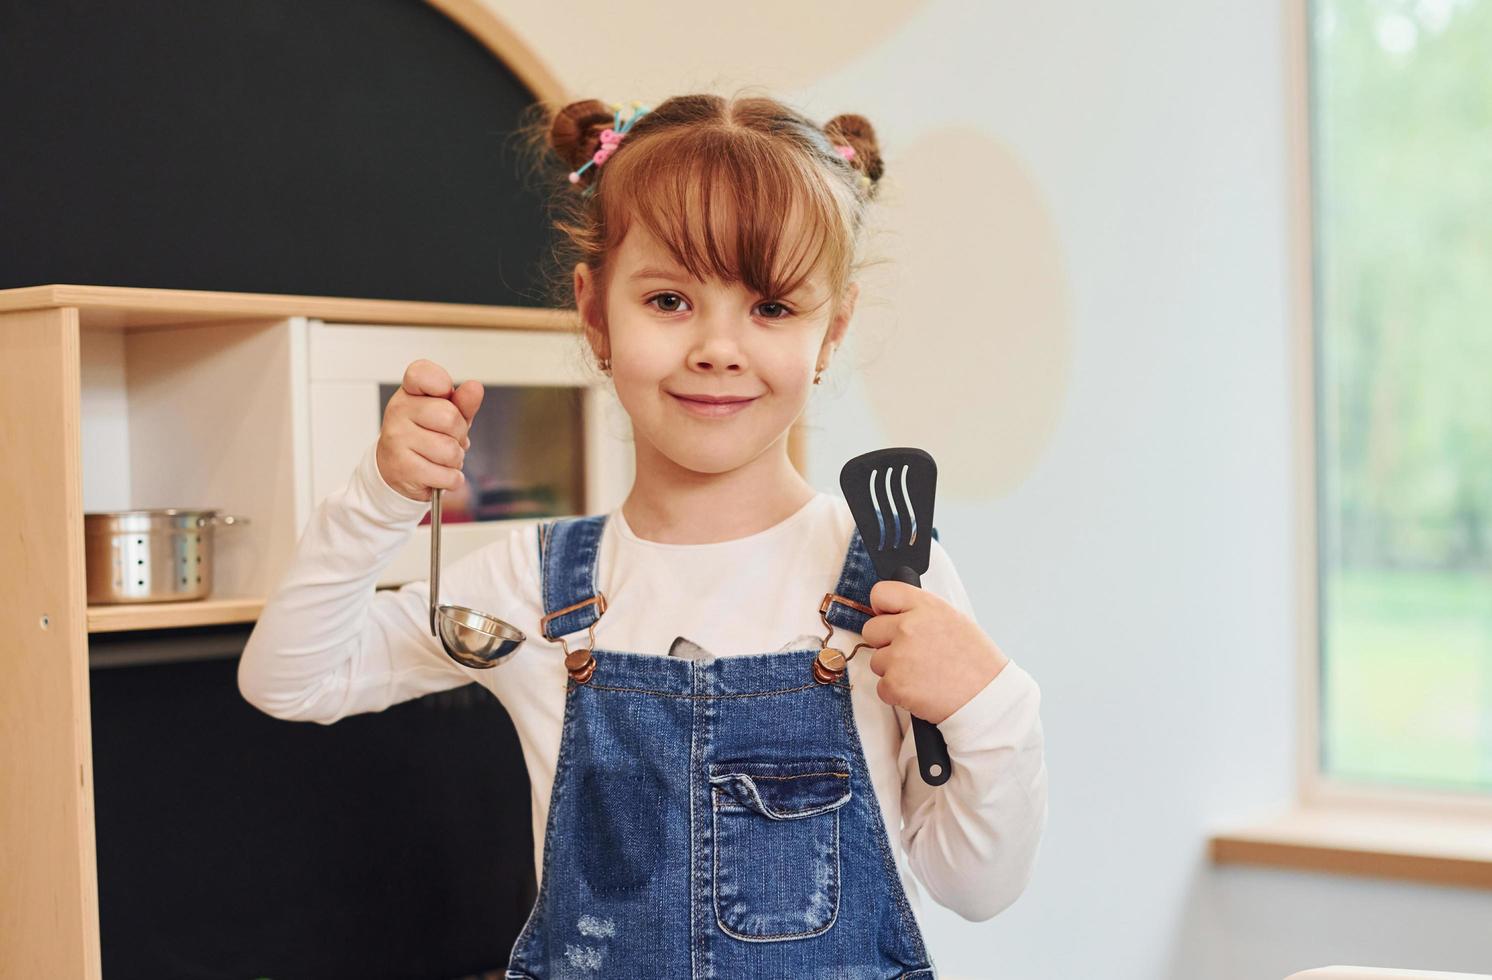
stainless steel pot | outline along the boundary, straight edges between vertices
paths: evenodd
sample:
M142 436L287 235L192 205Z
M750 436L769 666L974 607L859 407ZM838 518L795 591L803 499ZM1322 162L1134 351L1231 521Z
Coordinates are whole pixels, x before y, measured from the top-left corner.
M214 526L237 526L249 523L248 518L218 515L218 511L165 508L85 513L85 558L88 604L140 603L202 599L210 594L212 586Z

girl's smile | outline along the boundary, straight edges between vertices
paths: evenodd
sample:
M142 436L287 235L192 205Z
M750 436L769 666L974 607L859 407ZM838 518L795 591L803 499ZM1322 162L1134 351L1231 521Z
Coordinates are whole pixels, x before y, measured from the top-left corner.
M736 415L755 402L755 398L712 400L686 397L675 393L670 393L685 410L694 415L705 418L723 418Z

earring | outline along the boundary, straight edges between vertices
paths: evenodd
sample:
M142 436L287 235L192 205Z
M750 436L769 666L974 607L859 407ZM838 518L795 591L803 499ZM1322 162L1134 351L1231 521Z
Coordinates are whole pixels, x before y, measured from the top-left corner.
M822 373L826 368L828 364L821 364L816 367L816 373L812 383L816 385L821 383L822 379ZM837 347L831 347L831 355L836 348Z
M598 368L604 373L609 375L611 372L610 360L608 356L607 358L602 358L598 360Z

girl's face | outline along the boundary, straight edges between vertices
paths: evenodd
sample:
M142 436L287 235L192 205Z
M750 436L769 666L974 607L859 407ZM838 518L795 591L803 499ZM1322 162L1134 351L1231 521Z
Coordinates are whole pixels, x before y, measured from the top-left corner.
M678 465L698 473L723 474L755 460L784 437L805 406L817 365L826 363L846 331L859 288L853 282L839 311L828 300L828 286L821 275L811 277L790 296L756 296L744 284L694 280L640 222L633 223L615 256L606 295L607 335L590 326L588 333L599 357L609 356L617 395L631 419L639 454L650 447ZM581 310L587 309L597 284L591 270L582 262L575 270L575 290ZM736 405L709 406L689 401L687 396L719 396L748 399Z

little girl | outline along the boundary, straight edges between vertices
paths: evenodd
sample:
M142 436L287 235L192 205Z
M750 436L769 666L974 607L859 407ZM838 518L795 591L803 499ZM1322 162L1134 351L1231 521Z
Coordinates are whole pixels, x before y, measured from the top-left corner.
M430 633L427 581L375 593L377 575L425 515L432 488L456 489L483 388L424 360L411 364L349 486L324 500L300 539L293 564L253 630L238 671L243 696L273 717L326 723L474 681L490 688L514 720L531 780L538 899L512 951L507 977L933 977L933 967L914 913L918 881L937 902L974 921L1007 908L1026 887L1046 820L1047 788L1037 684L982 631L948 554L936 539L921 587L876 579L845 500L809 486L788 459L787 435L847 331L858 293L856 254L864 213L884 169L872 127L862 116L840 115L822 127L772 99L691 95L622 115L594 99L566 105L544 128L570 216L558 224L574 251L573 294L584 339L632 422L637 476L624 502L608 513L543 522L457 560L442 574L442 600L497 613L529 636L517 652L490 670L458 666ZM913 714L940 726L953 774L938 788L920 779L910 725ZM861 648L838 679L813 673L818 650Z

